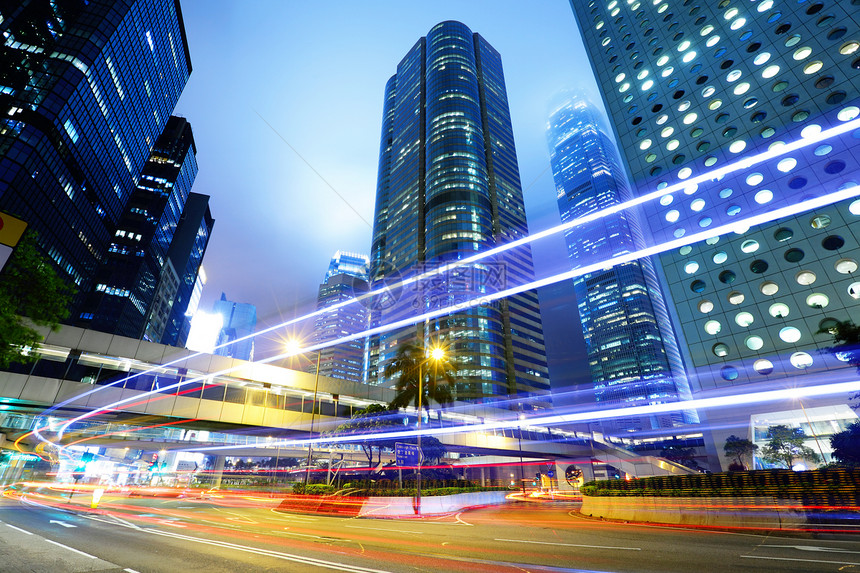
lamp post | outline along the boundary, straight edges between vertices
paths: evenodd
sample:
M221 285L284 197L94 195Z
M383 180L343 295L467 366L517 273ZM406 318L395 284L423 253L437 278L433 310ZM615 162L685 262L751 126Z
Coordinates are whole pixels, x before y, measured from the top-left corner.
M417 428L418 462L417 469L418 471L416 483L416 511L420 516L421 510L421 465L423 456L421 445L421 431L423 414L422 413L423 391L423 365L425 361L419 361L418 366L418 417ZM436 363L444 358L445 354L443 349L439 347L435 347L430 351L428 359L432 359Z
M522 490L523 497L527 496L526 495L526 491L524 477L524 465L522 447L521 441L522 433L522 421L525 417L522 411L522 405L523 404L519 403L520 413L518 417L520 422L518 425L518 442L520 458L520 478Z
M309 440L313 437L313 433L318 387L321 356L321 351L317 350L317 356L314 389L312 404L311 420L309 432ZM310 466L312 458L312 443L309 441L308 446L308 454L306 466L305 483L305 492L306 494L309 481Z
M314 393L313 393L311 417L310 427L308 435L308 451L306 463L306 470L304 483L306 493L309 480L310 466L312 458L312 445L311 441L313 437L313 432L318 391L318 385L320 372L321 354L321 350L317 350L317 356L315 372ZM293 355L298 354L301 349L301 345L299 341L295 340L291 340L287 342L288 352L291 352L291 360Z

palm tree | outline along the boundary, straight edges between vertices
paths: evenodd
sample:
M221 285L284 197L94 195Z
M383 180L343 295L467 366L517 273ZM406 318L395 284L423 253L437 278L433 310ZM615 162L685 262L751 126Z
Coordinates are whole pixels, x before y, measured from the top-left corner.
M421 400L422 407L426 408L429 415L429 404L431 400L443 405L453 402L451 387L455 382L455 374L457 369L454 363L444 356L438 359L428 358L427 352L423 346L409 343L400 347L394 360L386 366L383 374L387 377L400 374L396 384L397 394L390 404L389 408L403 408L414 402L415 407L419 408L419 371L425 379L421 385L424 395ZM438 383L441 376L443 383Z

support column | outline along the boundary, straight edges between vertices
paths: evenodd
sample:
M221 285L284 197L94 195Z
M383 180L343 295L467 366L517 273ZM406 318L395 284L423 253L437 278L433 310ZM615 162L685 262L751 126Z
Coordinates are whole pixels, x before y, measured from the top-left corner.
M217 456L216 458L213 476L213 480L212 487L220 487L223 475L223 471L225 466L226 456Z

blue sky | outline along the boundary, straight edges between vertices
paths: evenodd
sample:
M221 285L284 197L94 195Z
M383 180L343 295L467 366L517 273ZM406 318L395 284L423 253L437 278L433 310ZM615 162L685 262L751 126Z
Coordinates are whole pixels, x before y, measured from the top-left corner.
M257 0L239 3L219 0L182 0L182 4L194 70L175 113L189 118L195 132L200 170L193 191L210 195L216 224L204 263L209 279L200 308L207 311L223 290L231 300L256 304L261 321L270 324L311 308L331 255L338 249L369 253L384 86L405 53L440 20L457 19L485 37L502 55L529 221L533 232L559 222L544 131L549 108L562 89L580 89L595 102L600 98L567 0L507 1L320 1ZM534 248L538 274L563 262L563 241L558 237Z

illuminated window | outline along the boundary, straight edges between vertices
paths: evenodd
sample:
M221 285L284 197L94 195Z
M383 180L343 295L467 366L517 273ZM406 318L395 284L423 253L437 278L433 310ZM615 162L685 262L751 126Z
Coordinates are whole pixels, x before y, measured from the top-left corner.
M813 365L813 359L811 355L805 352L794 352L790 357L790 362L795 368L800 369L805 369Z
M717 335L721 330L721 325L718 321L714 320L710 320L705 323L704 328L705 332L711 335Z
M715 264L722 264L726 262L728 258L727 252L722 251L718 251L720 252L715 253L712 259Z
M772 317L777 318L786 318L789 314L789 308L786 304L782 303L776 303L769 306L768 312Z
M763 339L759 336L754 335L748 336L745 340L745 345L750 349L755 351L761 349L764 344Z
M753 367L756 372L762 375L767 375L773 372L774 366L772 362L766 359L759 359L754 362Z
M754 240L746 240L741 244L741 248L742 252L747 253L752 253L758 250L760 246L758 242Z
M721 369L720 373L722 378L728 381L732 381L738 378L739 374L738 370L734 367L730 366L726 366Z
M739 326L744 327L748 327L754 322L754 318L752 314L748 312L739 312L735 317L735 321Z
M795 343L801 339L801 334L800 330L795 327L783 327L779 332L779 338L785 342L790 343Z
M759 204L764 204L770 202L773 198L773 193L769 190L766 189L758 191L754 196L754 201Z
M701 313L706 314L710 312L714 309L714 305L711 301L706 299L699 302L697 308Z
M687 274L693 274L698 271L699 267L699 265L696 261L692 261L685 264L684 269Z
M769 281L764 281L760 286L760 292L767 296L771 296L777 293L779 289L778 285L776 283Z
M857 271L858 267L858 264L854 259L839 259L835 264L835 270L841 274L851 274Z
M743 303L745 299L745 295L738 291L733 291L728 294L727 298L729 303L733 305L738 305Z
M716 343L712 348L712 352L715 356L720 357L726 357L729 353L729 348L726 344L722 343Z
M823 309L829 305L829 297L822 293L813 293L806 298L806 303L809 307L819 309Z

